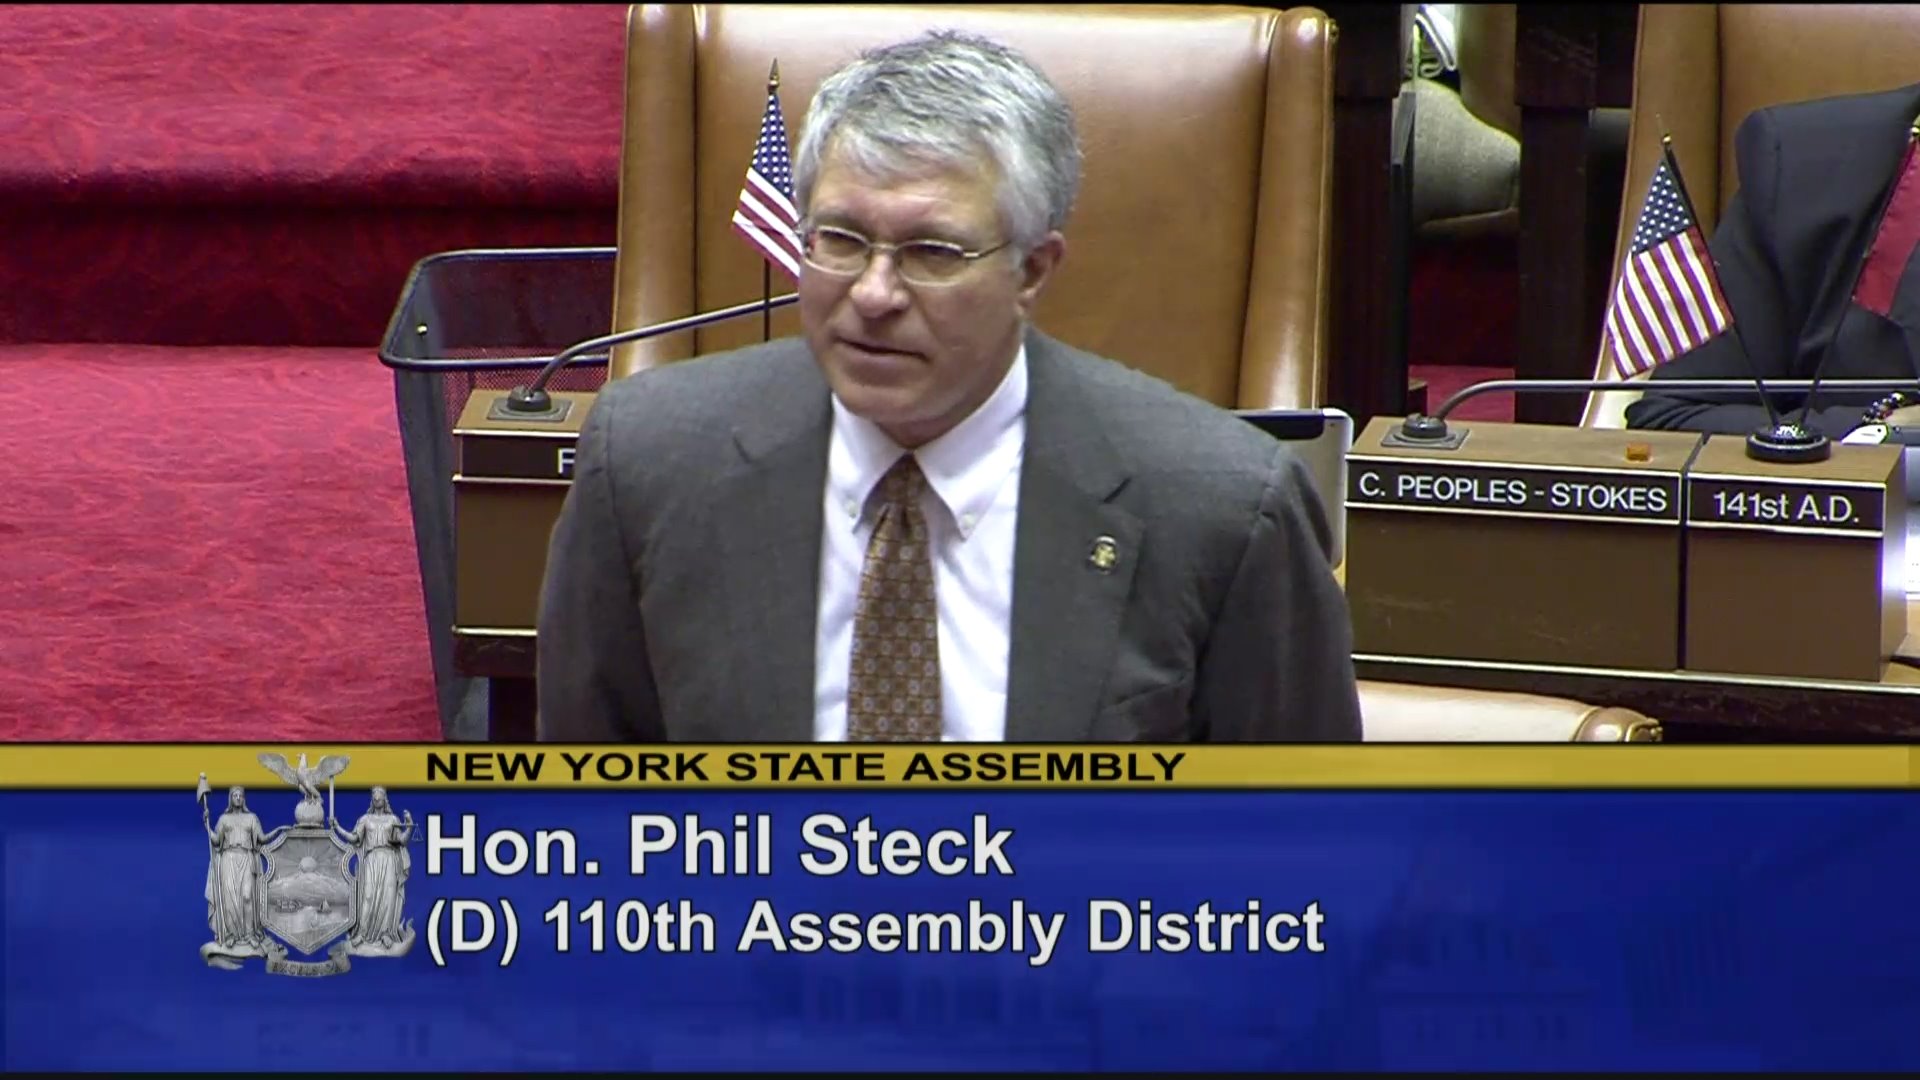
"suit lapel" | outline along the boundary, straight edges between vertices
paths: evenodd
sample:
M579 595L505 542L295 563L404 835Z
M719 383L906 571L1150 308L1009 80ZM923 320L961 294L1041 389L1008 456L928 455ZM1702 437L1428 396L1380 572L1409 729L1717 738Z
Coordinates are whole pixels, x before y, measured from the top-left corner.
M824 489L831 415L825 383L802 346L797 361L784 355L770 361L795 365L791 385L782 385L733 433L741 461L714 493L720 543L710 580L717 609L709 624L727 637L714 643L715 662L709 676L720 684L713 698L735 704L734 716L707 718L754 741L811 741L813 737L817 600Z
M1077 742L1087 738L1113 662L1121 624L1141 549L1143 526L1136 516L1111 501L1126 483L1128 472L1075 390L1076 379L1062 346L1035 332L1027 340L1029 372L1028 420L1016 528L1006 738L1009 742Z

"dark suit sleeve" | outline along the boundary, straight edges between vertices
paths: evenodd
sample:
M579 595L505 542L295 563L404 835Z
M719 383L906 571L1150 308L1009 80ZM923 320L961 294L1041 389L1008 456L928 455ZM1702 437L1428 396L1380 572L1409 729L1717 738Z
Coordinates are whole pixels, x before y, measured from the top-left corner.
M578 439L574 478L551 538L541 595L538 628L538 737L543 741L575 742L662 741L664 736L640 612L632 553L622 527L613 470L608 466L616 442L619 396L603 390Z
M1253 519L1241 561L1214 622L1199 663L1193 710L1198 739L1217 742L1347 742L1361 739L1361 722L1351 650L1351 624L1345 597L1330 568L1331 533L1305 467L1285 448L1278 448L1258 512Z
M1809 268L1789 265L1781 257L1778 228L1781 156L1778 136L1768 111L1752 113L1735 134L1740 186L1726 207L1709 246L1736 327L1655 369L1650 382L1662 384L1676 380L1723 378L1811 378L1812 372L1795 371L1796 344L1811 301L1807 284L1788 275L1810 273ZM1746 435L1769 424L1767 411L1754 394L1649 392L1625 410L1629 427ZM1858 424L1862 410L1858 406L1842 405L1815 411L1808 416L1809 425L1837 439ZM1785 418L1797 413L1804 401L1803 393L1776 393L1770 396Z

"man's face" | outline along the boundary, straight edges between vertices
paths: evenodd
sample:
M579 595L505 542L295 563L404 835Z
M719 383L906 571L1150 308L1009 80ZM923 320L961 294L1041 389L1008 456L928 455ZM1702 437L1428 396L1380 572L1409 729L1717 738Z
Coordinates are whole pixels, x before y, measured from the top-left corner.
M908 283L899 276L894 254L875 252L859 276L835 275L803 263L799 307L807 339L833 391L850 411L877 424L903 447L914 448L945 433L987 399L1004 377L1041 290L1064 253L1064 239L1052 232L1024 261L1011 245L966 265L950 283L932 286ZM941 240L973 252L993 248L1007 240L996 201L997 175L991 170L939 171L913 180L880 185L827 154L815 180L810 207L811 223L855 232L878 244Z

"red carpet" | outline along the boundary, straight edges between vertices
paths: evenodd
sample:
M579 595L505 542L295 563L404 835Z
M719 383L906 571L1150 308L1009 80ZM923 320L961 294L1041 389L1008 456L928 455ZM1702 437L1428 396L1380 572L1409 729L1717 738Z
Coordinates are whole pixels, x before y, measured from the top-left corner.
M612 243L616 210L626 16L625 5L18 5L0 12L0 298L0 341L374 345L411 263L433 252L468 247Z
M603 245L615 241L627 6L611 5L248 5L0 6L0 401L0 473L8 499L0 517L0 740L432 741L441 735L391 380L375 353L407 271L422 257L456 248Z
M0 444L8 497L0 528L7 573L0 575L0 605L9 627L0 642L0 736L8 740L437 740L440 733L389 373L364 350L61 345L1 347Z

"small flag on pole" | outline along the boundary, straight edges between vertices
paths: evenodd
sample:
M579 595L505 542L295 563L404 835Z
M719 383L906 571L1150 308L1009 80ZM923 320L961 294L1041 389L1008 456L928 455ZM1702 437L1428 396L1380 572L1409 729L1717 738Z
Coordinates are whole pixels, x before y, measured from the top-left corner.
M798 215L793 195L790 145L778 97L777 65L769 79L766 104L760 131L732 221L735 231L753 245L769 262L798 280L801 253L798 235Z
M1732 318L1709 253L1683 189L1677 165L1668 148L1655 171L1616 286L1608 306L1602 329L1617 375L1629 380L1701 345L1732 326Z
M1884 317L1889 316L1901 280L1920 241L1920 140L1920 120L1910 129L1906 152L1871 242L1852 299L1861 306Z

